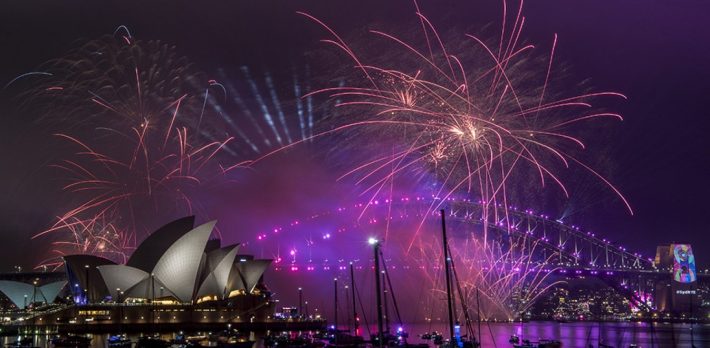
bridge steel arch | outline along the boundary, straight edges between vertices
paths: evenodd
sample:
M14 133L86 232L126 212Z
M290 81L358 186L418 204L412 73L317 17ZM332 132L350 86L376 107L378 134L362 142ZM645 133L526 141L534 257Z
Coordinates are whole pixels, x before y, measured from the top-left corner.
M547 215L537 214L531 210L520 210L513 208L504 209L498 206L498 220L487 219L488 230L501 235L509 235L536 240L543 254L541 260L551 259L556 261L555 266L572 269L582 269L604 271L638 271L657 272L656 267L651 259L643 258L641 254L629 251L623 246L615 245L605 238L597 237L594 233L582 231L579 227L566 225L558 221L551 220ZM452 200L449 205L448 219L461 222L483 225L484 221L482 205L477 202Z
M576 277L593 276L624 296L640 310L648 314L655 313L655 305L644 299L642 294L653 293L659 280L670 277L668 273L657 268L652 260L614 244L605 238L597 237L594 233L582 231L579 227L567 225L559 221L551 220L548 215L538 214L531 210L520 210L513 208L503 209L497 206L499 219L483 219L483 204L477 202L452 200L448 205L448 219L464 223L469 223L482 226L486 220L490 237L492 233L500 237L508 236L537 243L538 260L546 260L564 277Z

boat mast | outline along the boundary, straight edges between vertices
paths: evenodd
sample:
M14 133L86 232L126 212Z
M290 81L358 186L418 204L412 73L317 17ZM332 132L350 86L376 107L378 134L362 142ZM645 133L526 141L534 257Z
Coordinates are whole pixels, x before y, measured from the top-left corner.
M353 318L354 320L354 334L356 335L358 334L359 326L357 311L356 306L356 292L354 278L354 268L352 263L351 261L350 266L351 287L352 297Z
M453 347L454 339L454 324L453 313L452 296L451 281L450 268L449 266L450 262L450 258L448 250L448 245L446 233L445 214L445 210L441 209L440 211L442 227L442 235L443 241L442 241L444 253L444 261L446 281L447 295L448 317L449 322L450 346Z
M383 296L384 318L385 319L384 324L385 328L385 332L389 333L390 331L389 309L388 306L388 295L389 293L386 280L386 278L385 280L386 274L385 275L386 270L382 271Z
M393 286L391 281L385 259L381 252L382 263L385 270L384 273L386 276L386 278L383 278L383 282L386 282L388 287L392 302L395 312L397 318L397 322L401 328L403 325L398 305Z
M482 341L481 324L480 302L480 298L479 293L480 295L480 290L478 286L476 286L476 292L477 312L478 336L479 342Z
M338 327L338 278L333 278L333 292L335 295L335 306L334 310L335 322L335 344L338 344L338 332L339 334Z
M334 277L334 327L336 336L336 340L337 342L338 326L338 279Z
M381 348L383 347L383 342L384 338L383 333L383 324L382 301L381 294L382 292L380 279L379 250L380 244L376 239L372 238L369 241L370 244L374 245L374 265L376 292L377 311L378 339L378 346Z

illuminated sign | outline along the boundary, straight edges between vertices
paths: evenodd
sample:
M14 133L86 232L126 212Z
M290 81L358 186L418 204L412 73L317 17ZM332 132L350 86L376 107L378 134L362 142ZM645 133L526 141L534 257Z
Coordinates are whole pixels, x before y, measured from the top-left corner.
M674 244L670 246L674 257L673 270L673 277L676 282L683 283L691 283L697 281L695 261L691 246L688 244Z

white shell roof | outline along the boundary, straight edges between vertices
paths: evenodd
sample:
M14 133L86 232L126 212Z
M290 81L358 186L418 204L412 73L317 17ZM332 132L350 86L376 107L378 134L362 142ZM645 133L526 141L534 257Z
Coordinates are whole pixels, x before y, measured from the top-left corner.
M251 293L257 285L259 280L270 264L271 264L272 260L260 259L262 260L252 260L238 261L234 263L234 268L238 271L244 287L247 293ZM231 290L236 290L242 288L238 286ZM229 284L233 286L237 284Z
M124 265L106 265L97 267L100 272L113 299L117 299L119 296L119 291L127 292L131 288L142 281L150 277L150 274L142 270L132 267Z
M17 307L23 309L32 302L43 302L52 303L56 298L58 294L64 287L68 283L65 281L60 281L51 283L38 287L36 287L32 284L22 282L2 280L0 283L0 291L4 293Z
M198 298L203 296L214 295L223 296L227 288L230 272L239 248L239 245L233 245L213 251L208 256L208 262L209 272L199 289L197 295Z
M181 237L168 248L158 261L153 271L154 276L161 281L180 301L187 302L191 301L195 292L195 284L198 279L198 274L205 247L215 225L217 221L211 221L195 228Z

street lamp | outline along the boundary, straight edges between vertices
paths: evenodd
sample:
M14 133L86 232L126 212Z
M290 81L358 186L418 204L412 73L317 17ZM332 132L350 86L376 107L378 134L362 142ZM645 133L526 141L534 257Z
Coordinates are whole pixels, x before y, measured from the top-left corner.
M120 288L116 288L116 297L115 301L116 303L119 307L119 323L122 323L123 317L122 308L120 304L121 302L121 295L122 293Z
M126 319L125 316L126 313L125 312L124 308L126 304L125 303L125 298L124 293L125 292L121 291L119 293L120 296L119 296L122 300L122 301L119 305L121 310L120 311L120 312L122 319Z
M33 282L33 289L32 302L30 303L36 303L37 301L36 297L37 295L37 286L38 282L39 281L35 280Z
M84 267L85 267L85 279L86 283L85 294L85 300L86 304L89 304L90 301L89 296L89 289L90 285L89 272L90 267L87 263Z

